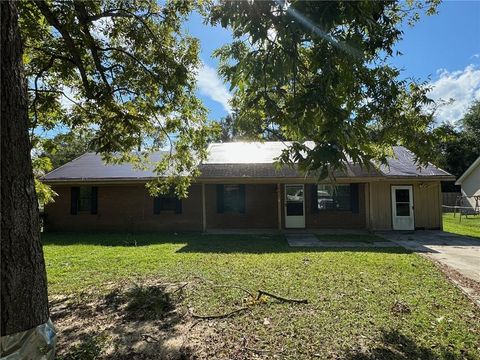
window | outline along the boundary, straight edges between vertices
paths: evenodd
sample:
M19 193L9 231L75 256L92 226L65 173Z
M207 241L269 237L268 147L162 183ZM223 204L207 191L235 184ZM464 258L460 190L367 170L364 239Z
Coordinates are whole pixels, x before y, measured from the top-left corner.
M327 184L318 184L317 187L317 210L334 210L351 211L351 185L339 185L335 186Z
M79 192L77 211L82 212L88 212L91 210L92 196L92 187L88 186L81 186Z
M172 196L163 196L159 197L155 197L154 200L154 214L159 214L164 211L168 212L168 211L177 213L178 214L182 212L182 201L176 197Z
M97 187L93 186L81 186L79 187L71 187L71 214L74 215L81 211L83 213L88 212L92 214L97 214Z
M245 185L217 185L217 212L222 213L226 212L235 213L245 213Z

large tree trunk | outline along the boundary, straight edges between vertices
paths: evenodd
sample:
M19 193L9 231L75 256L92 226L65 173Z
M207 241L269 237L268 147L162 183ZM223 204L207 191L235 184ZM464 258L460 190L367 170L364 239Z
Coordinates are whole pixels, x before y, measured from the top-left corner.
M7 335L26 330L46 322L49 316L45 266L40 238L39 212L37 199L35 191L30 152L31 148L28 131L27 93L22 60L22 45L18 25L18 14L16 1L0 1L1 45L1 203L1 335Z

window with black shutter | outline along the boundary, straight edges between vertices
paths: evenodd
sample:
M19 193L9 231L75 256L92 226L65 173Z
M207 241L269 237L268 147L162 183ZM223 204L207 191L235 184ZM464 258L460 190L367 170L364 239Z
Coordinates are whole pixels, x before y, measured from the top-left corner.
M174 212L178 214L182 212L182 200L174 196L160 196L154 198L154 214L159 214L162 212Z
M340 184L335 186L330 184L318 184L316 188L316 193L317 197L316 204L318 211L352 211L351 188L350 184Z
M78 187L71 187L71 214L84 213L88 212L92 214L96 214L98 205L98 191L97 187L91 186L82 186Z
M245 213L245 185L239 184L226 184L224 185L217 185L217 212L220 213L228 212L231 213Z

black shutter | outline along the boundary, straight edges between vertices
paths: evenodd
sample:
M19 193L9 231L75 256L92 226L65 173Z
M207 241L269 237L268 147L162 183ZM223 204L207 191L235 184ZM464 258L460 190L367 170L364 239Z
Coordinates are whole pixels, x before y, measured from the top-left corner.
M239 212L243 214L245 214L246 210L246 206L245 189L245 185L241 184L243 185L239 185Z
M182 200L177 198L175 200L175 213L177 214L181 214L182 212Z
M310 187L311 210L312 213L318 213L318 185L316 184L312 184Z
M94 185L91 189L91 214L97 214L98 210L98 188L95 186Z
M154 214L160 214L161 210L161 197L154 197L154 203L153 201L154 206L153 211Z
M220 184L218 184L216 185L217 205L217 213L223 213L224 211L224 202L223 198L224 192L224 186Z
M78 201L79 197L80 189L79 187L72 187L71 190L71 213L72 215L76 215L77 213Z
M359 184L357 183L354 183L350 184L350 193L351 209L352 213L359 213Z

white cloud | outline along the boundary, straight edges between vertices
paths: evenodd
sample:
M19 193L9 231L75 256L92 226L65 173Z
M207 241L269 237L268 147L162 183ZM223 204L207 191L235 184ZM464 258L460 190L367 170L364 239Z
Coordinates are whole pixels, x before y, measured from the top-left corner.
M439 77L436 81L431 83L432 89L429 96L438 103L452 99L455 101L446 104L439 107L436 114L439 123L444 122L454 123L461 118L474 100L480 99L480 67L470 64L463 70L449 72L445 69L436 70Z
M221 104L225 110L229 113L232 111L230 103L232 96L221 79L219 77L216 70L208 65L204 64L199 68L197 76L197 83L201 94L204 95Z

